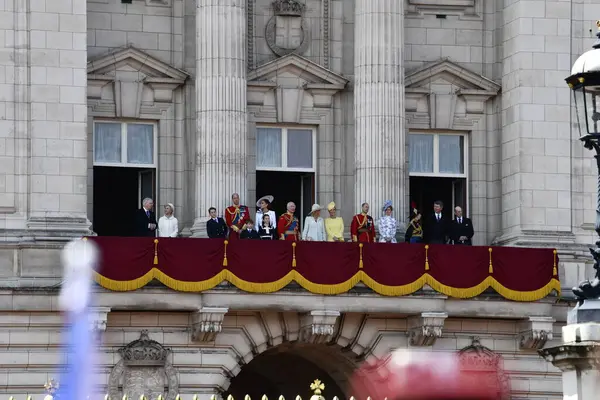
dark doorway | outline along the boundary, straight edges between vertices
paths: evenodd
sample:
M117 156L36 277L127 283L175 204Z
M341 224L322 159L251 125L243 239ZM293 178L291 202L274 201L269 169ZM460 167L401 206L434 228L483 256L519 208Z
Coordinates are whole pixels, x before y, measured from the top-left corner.
M141 200L146 197L155 198L155 174L154 169L115 167L96 167L93 172L93 230L100 236L134 236L135 211L141 207Z
M257 197L251 207L254 207L252 214L256 211L255 206L255 202L264 195L271 195L275 198L270 208L279 216L286 212L287 203L291 201L296 204L296 216L302 224L304 219L310 210L315 198L315 186L314 173L298 172L256 171L256 193Z
M444 204L444 214L450 218L454 213L453 208L456 206L461 206L463 210L464 216L468 215L466 200L467 199L466 186L466 178L446 178L424 177L410 177L410 201L416 203L419 210L423 213L428 213L433 212L433 202L440 199Z

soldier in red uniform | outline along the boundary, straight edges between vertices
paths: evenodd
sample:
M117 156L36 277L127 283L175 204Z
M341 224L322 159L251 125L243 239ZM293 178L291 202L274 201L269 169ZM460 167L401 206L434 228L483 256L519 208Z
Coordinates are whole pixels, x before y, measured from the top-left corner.
M229 240L235 240L239 239L239 232L246 228L246 223L250 217L248 207L239 204L240 202L239 194L235 193L232 196L233 205L226 208L224 213L225 221L227 225L230 230L229 236Z
M294 214L296 207L295 203L289 202L287 205L287 212L282 215L279 219L277 224L277 228L280 240L293 241L299 241L300 237L299 230L300 232L299 222Z
M352 220L351 227L352 242L359 242L364 243L375 242L376 236L373 218L368 215L369 209L369 203L362 203L362 212L354 216Z

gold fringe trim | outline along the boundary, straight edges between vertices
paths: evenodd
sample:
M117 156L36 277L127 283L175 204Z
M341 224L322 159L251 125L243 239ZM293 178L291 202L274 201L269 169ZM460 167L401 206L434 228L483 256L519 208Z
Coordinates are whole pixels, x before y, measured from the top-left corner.
M158 265L158 245L159 241L158 239L154 239L154 259L153 263L154 265Z
M256 283L243 280L239 278L229 270L225 269L220 273L205 281L193 282L180 281L172 278L156 268L154 268L141 277L130 281L115 281L94 272L94 279L101 286L107 289L120 292L137 290L156 279L173 290L185 292L199 292L211 289L224 281L228 281L241 290L252 293L270 293L278 291L294 281L306 290L314 294L333 295L345 293L361 282L378 294L386 296L402 296L412 294L427 285L439 293L456 298L469 298L476 297L489 288L492 288L506 299L525 302L535 301L544 298L555 290L559 296L561 289L559 280L553 278L543 287L533 291L517 291L507 288L490 276L474 287L466 288L455 288L442 284L430 275L426 273L413 282L398 286L390 286L382 284L374 280L361 270L344 282L332 285L315 283L308 280L294 269L281 278L275 281L266 283Z
M362 243L361 243L359 245L359 251L360 255L359 262L359 269L363 269L364 265L363 260L363 248L364 244Z
M222 265L225 267L227 267L228 266L227 251L228 240L225 240L224 243L224 257Z
M555 248L553 251L553 276L557 276L558 275L557 266L557 251Z
M429 245L425 245L425 269L426 271L430 269L428 258L428 253Z
M294 269L297 265L296 258L296 249L297 243L295 242L292 243L293 258L292 262L292 266Z
M489 266L488 270L489 274L493 274L492 254L493 249L490 247L489 249L488 247L489 255Z

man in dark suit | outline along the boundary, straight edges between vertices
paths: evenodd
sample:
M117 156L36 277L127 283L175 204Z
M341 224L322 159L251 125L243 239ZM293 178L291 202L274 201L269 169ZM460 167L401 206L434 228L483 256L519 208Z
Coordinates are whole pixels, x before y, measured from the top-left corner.
M155 237L157 224L155 213L152 211L153 207L153 200L149 198L145 198L142 202L142 208L136 211L135 226L135 236L142 237Z
M423 232L424 238L424 242L430 244L446 244L449 236L449 224L448 220L443 213L443 201L435 201L433 207L433 213L429 215L425 222Z
M462 208L458 206L455 209L455 217L451 224L451 239L454 245L472 245L472 238L474 235L473 225L471 220L467 217L463 217L462 212Z
M220 238L225 239L227 235L228 229L224 219L220 217L217 217L217 213L216 208L212 207L208 209L210 217L206 224L207 234L209 238Z

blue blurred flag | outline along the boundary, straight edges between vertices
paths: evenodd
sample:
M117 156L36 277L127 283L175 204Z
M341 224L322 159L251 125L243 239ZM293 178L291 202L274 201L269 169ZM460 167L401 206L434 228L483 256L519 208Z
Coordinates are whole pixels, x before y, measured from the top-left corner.
M61 310L65 312L66 322L63 344L66 348L66 369L59 382L60 386L56 394L56 400L85 400L92 395L91 379L93 371L94 337L90 331L89 316L92 282L92 272L97 259L98 252L96 246L90 241L84 239L69 243L63 251L62 258L64 266L64 280L59 299Z

